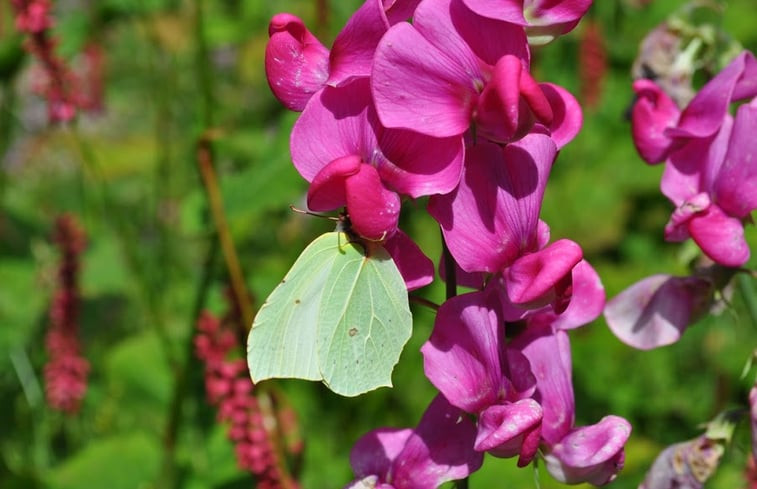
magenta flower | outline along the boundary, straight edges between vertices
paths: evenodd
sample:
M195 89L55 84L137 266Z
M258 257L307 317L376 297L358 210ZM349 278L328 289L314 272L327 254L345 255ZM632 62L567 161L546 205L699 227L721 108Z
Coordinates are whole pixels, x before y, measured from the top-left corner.
M728 112L731 102L757 96L757 61L751 53L743 52L701 90L681 113L670 98L653 82L642 80L635 82L634 88L640 98L633 110L633 127L634 141L642 157L649 163L667 160L661 186L662 191L677 207L665 229L666 240L681 241L691 237L708 257L724 266L739 267L749 259L749 248L744 238L742 220L757 207L757 162L751 156L757 148L757 142L752 136L757 128L757 100L739 107L735 119Z
M476 450L487 451L495 456L506 457L519 456L518 466L528 465L538 449L542 418L542 407L531 398L536 381L524 356L514 349L507 348L504 336L504 326L496 296L488 290L454 297L440 307L431 337L421 348L424 359L424 370L427 377L453 405L479 417L475 446Z
M415 198L425 195L450 192L457 186L462 169L463 153L462 142L455 138L438 139L404 130L386 129L378 121L370 98L369 79L359 79L340 88L327 87L310 100L291 133L291 149L294 165L303 177L311 183L308 195L308 208L317 211L330 211L346 206L354 232L369 240L381 241L391 237L396 231L400 208L400 193Z
M369 77L374 53L379 40L391 25L409 18L420 0L395 0L390 2L379 0L366 0L350 19L336 38L330 51L306 28L302 20L291 14L283 13L275 15L269 25L270 40L266 47L265 63L267 79L274 95L290 110L302 111L310 98L325 86L340 86L358 77Z
M501 273L510 302L526 309L538 308L551 303L560 311L564 309L570 299L572 269L582 258L581 248L570 240L560 240L549 245L549 229L538 219L546 182L557 151L554 142L545 135L532 133L520 140L502 147L483 141L468 149L463 176L457 189L450 194L432 197L429 203L429 212L441 225L449 250L461 268L467 272ZM508 315L506 320L518 319Z
M412 24L400 23L390 28L377 47L372 74L372 87L378 114L383 124L389 127L409 129L436 137L462 136L473 123L478 135L494 141L505 143L516 140L528 133L537 122L551 131L560 148L575 136L581 124L581 111L575 99L563 89L554 85L537 83L528 72L529 52L523 29L516 25L479 16L470 10L459 0L423 0L416 10Z
M623 342L637 349L647 350L674 343L678 340L687 327L709 309L714 291L713 283L709 280L701 277L674 277L669 275L659 274L644 278L631 286L607 303L604 313L607 323L613 333Z
M631 426L625 419L615 416L606 416L596 424L582 427L574 427L574 399L571 375L572 370L569 340L566 332L550 324L530 320L527 329L513 340L512 347L520 350L528 360L536 380L536 391L533 397L543 408L542 432L543 448L547 468L551 475L560 482L571 484L586 482L596 485L603 485L613 480L624 463L624 446L631 432Z
M475 431L473 424L460 410L452 406L443 396L439 395L432 401L415 429L377 429L363 436L352 449L350 461L357 479L344 489L435 489L444 482L464 478L481 467L484 455L473 450Z
M529 36L529 41L533 44L545 44L559 35L567 33L575 27L591 5L592 0L463 0L466 6L478 14L486 17L524 26Z

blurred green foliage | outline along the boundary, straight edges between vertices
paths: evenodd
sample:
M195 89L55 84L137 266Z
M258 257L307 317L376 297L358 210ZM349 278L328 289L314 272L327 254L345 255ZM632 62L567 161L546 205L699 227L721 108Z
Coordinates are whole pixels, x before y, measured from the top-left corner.
M98 42L106 52L105 109L82 117L70 127L47 127L43 100L32 94L29 56L24 54L7 2L0 3L0 343L0 488L149 488L153 487L222 488L252 487L250 477L236 468L233 449L204 399L201 367L190 353L194 311L204 268L210 269L211 286L203 305L216 312L222 311L226 275L221 259L204 265L215 234L196 167L195 144L205 129L216 128L215 155L225 208L250 289L259 306L308 242L332 225L288 210L290 203L301 207L306 186L289 162L288 139L296 114L287 113L269 93L262 65L269 18L279 10L297 13L329 45L359 1L110 0L95 2L58 2L56 29L61 54L76 66L84 44ZM632 101L629 70L641 38L684 1L655 0L642 7L629 0L597 0L590 14L603 30L609 62L599 107L586 111L583 132L562 151L548 186L543 213L554 238L568 237L580 243L600 274L610 297L640 278L653 273L686 273L692 246L664 243L661 231L672 209L658 191L661 168L644 166L632 147L626 115ZM635 488L659 450L668 444L697 436L702 424L724 408L744 406L753 373L741 380L741 369L757 343L757 334L737 291L725 312L694 325L677 345L650 352L634 351L613 338L602 319L572 334L578 422L591 424L610 412L630 419L635 429L627 447L626 468L611 488ZM301 486L310 489L340 487L351 478L347 454L358 436L377 426L414 426L435 391L422 375L419 347L430 334L434 314L416 306L414 333L394 374L395 388L376 391L355 399L339 398L320 385L289 380L278 383L297 411L306 443ZM80 215L89 238L83 258L81 336L91 367L89 389L80 413L69 417L51 411L44 405L42 378L47 310L55 283L56 250L50 240L53 218L66 211ZM578 92L577 55L580 28L534 54L536 76ZM560 487L543 470L517 469L513 461L490 459L471 479L470 488L535 487L536 476L544 489ZM718 22L747 48L757 49L754 0L730 0ZM420 202L406 202L402 225L431 257L439 256L439 232ZM744 424L710 488L740 488L745 455L749 452L748 428ZM182 414L173 445L166 434L176 406ZM177 365L189 365L187 388L177 388ZM443 288L436 283L420 293L442 303ZM757 233L752 225L746 230L753 249L757 249ZM209 48L205 58L200 43L203 35Z

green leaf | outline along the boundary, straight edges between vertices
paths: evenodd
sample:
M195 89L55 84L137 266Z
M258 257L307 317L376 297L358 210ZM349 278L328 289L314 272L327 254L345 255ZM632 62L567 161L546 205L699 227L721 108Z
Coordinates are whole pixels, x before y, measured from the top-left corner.
M161 453L159 441L139 431L90 442L88 446L70 457L51 471L46 478L50 488L57 489L105 488L114 489L131 489L147 486L158 474Z
M320 236L305 249L282 281L270 295L255 318L248 340L248 362L253 382L271 378L296 378L308 380L322 380L332 391L345 396L355 396L383 386L391 386L391 373L405 344L411 335L412 324L405 284L394 262L382 247L372 248L368 255L360 244L351 243L345 233L331 232Z

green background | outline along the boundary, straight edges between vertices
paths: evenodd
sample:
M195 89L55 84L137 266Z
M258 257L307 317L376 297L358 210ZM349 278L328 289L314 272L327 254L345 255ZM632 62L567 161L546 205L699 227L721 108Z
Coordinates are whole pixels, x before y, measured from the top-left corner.
M262 67L268 20L276 12L289 11L302 17L328 46L357 5L357 1L251 1L105 0L88 3L59 2L55 29L61 54L75 66L83 44L97 41L106 51L105 109L64 128L47 125L44 100L32 93L31 58L23 53L7 1L0 4L0 156L0 488L254 488L251 476L237 469L232 447L204 397L202 367L190 353L197 291L205 268L212 273L205 307L219 314L223 309L224 268L221 259L204 266L214 234L195 161L196 142L206 128L216 129L215 154L225 209L248 284L259 306L307 244L333 224L289 211L290 203L302 207L306 185L291 165L287 139L296 115L285 111L269 92ZM604 33L608 67L599 107L585 112L584 130L561 152L547 189L542 216L551 226L553 239L567 237L581 244L611 297L640 278L655 273L685 274L696 246L663 242L662 231L672 209L658 189L662 167L645 166L633 148L626 113L632 102L630 67L642 37L684 2L655 0L644 6L616 0L598 0L590 13ZM626 417L635 427L626 449L626 468L610 488L635 488L662 447L700 434L700 425L725 408L744 407L754 372L741 379L742 368L757 344L757 327L746 312L740 288L729 300L732 307L693 326L676 345L649 352L631 350L612 336L602 318L571 334L578 424L590 424L611 413ZM341 487L352 478L348 462L349 448L360 435L377 426L414 426L435 392L423 375L419 348L431 332L433 313L414 305L414 332L394 375L395 389L382 389L354 399L339 398L319 384L288 380L277 383L297 412L305 444L301 479L304 489ZM55 284L56 249L50 239L54 218L64 210L79 215L89 237L82 261L80 334L91 369L89 388L80 413L72 418L47 409L41 390L47 311ZM577 94L580 27L535 54L535 78L560 84ZM482 470L471 477L470 488L530 488L536 485L533 468L517 469L513 461L488 458ZM752 51L757 47L755 0L731 0L720 15L707 17ZM750 451L748 423L744 421L709 488L741 488L744 459ZM424 200L404 204L402 226L433 259L440 250L438 229L424 211ZM165 440L177 405L181 413L175 446ZM419 294L438 303L443 301L444 288L436 283ZM543 488L559 487L542 468L537 475ZM177 390L177 371L187 365L189 383ZM747 237L755 250L757 231L748 225Z

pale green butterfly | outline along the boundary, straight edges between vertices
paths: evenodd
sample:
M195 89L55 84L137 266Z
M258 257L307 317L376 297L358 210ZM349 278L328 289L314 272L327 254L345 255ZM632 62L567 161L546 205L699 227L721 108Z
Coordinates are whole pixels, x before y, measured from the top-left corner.
M281 282L269 296L255 318L248 339L248 365L253 382L271 378L294 378L321 381L334 392L346 396L355 396L383 386L391 386L391 373L412 331L412 320L405 284L397 266L383 247L370 242L367 246L351 240L349 234L339 227L337 231L321 235L304 250Z

